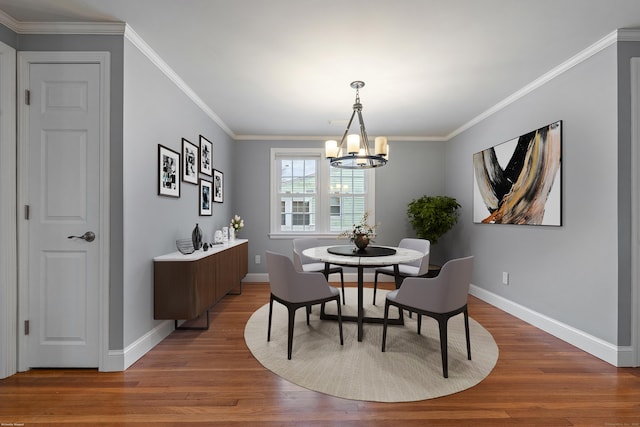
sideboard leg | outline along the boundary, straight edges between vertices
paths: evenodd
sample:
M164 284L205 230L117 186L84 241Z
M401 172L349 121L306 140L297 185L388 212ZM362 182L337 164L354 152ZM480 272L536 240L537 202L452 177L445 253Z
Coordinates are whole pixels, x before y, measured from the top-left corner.
M206 317L206 326L178 326L178 320L174 320L174 326L175 330L209 330L210 325L209 314L209 309L207 309L205 313L204 313Z

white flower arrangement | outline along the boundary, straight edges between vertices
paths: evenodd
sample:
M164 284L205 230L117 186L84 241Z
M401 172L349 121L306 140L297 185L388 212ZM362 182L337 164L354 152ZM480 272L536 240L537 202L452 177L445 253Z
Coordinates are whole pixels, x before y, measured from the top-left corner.
M240 216L236 214L231 220L230 226L234 231L234 233L237 237L237 233L244 227L244 221Z

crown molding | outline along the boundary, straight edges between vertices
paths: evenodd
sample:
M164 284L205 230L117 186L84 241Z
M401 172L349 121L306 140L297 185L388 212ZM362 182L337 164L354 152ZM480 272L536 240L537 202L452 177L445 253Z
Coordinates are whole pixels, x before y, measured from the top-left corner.
M0 24L19 34L72 34L76 35L80 34L95 35L123 35L125 32L126 23L122 22L24 22L18 21L0 9Z
M632 37L640 37L640 30L615 30L587 48L572 57L514 93L479 115L455 130L447 136L447 140L451 139L517 101L547 83L608 47L619 41L622 35L632 41ZM640 41L640 38L635 39Z
M235 135L234 139L240 141L240 140L247 141L325 141L329 139L335 139L335 135L321 136L297 135ZM442 142L447 141L447 137L435 136L387 136L387 140L395 142L401 141L406 142Z
M233 139L236 139L236 135L232 131L222 120L165 61L128 25L126 25L124 36L179 88L187 96L226 133Z
M19 22L12 17L6 13L4 11L0 10L0 23L15 32L18 32Z
M125 32L126 24L122 22L19 22L16 32L23 34L62 34L85 35L123 35Z

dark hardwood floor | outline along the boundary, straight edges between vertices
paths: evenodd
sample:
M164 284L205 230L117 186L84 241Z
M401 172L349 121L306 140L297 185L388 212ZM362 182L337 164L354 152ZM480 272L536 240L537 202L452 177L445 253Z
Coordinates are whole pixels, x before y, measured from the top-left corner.
M492 333L500 349L499 359L493 372L477 386L451 396L411 403L376 403L345 400L313 392L292 384L266 370L254 359L245 345L243 335L244 325L253 311L268 301L268 284L245 284L242 296L226 296L211 312L211 329L207 331L176 331L125 372L101 373L94 370L33 370L0 380L0 425L29 425L224 426L584 426L640 426L640 368L616 368L497 309L470 297L469 314Z

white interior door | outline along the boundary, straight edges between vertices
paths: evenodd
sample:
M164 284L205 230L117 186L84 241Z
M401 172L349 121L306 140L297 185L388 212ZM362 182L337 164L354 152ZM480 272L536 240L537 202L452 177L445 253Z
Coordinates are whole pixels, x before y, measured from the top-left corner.
M100 239L107 237L100 234L100 65L93 63L30 63L28 72L30 99L28 110L28 194L29 216L27 223L28 243L28 316L29 330L26 336L27 367L98 367L100 347Z

